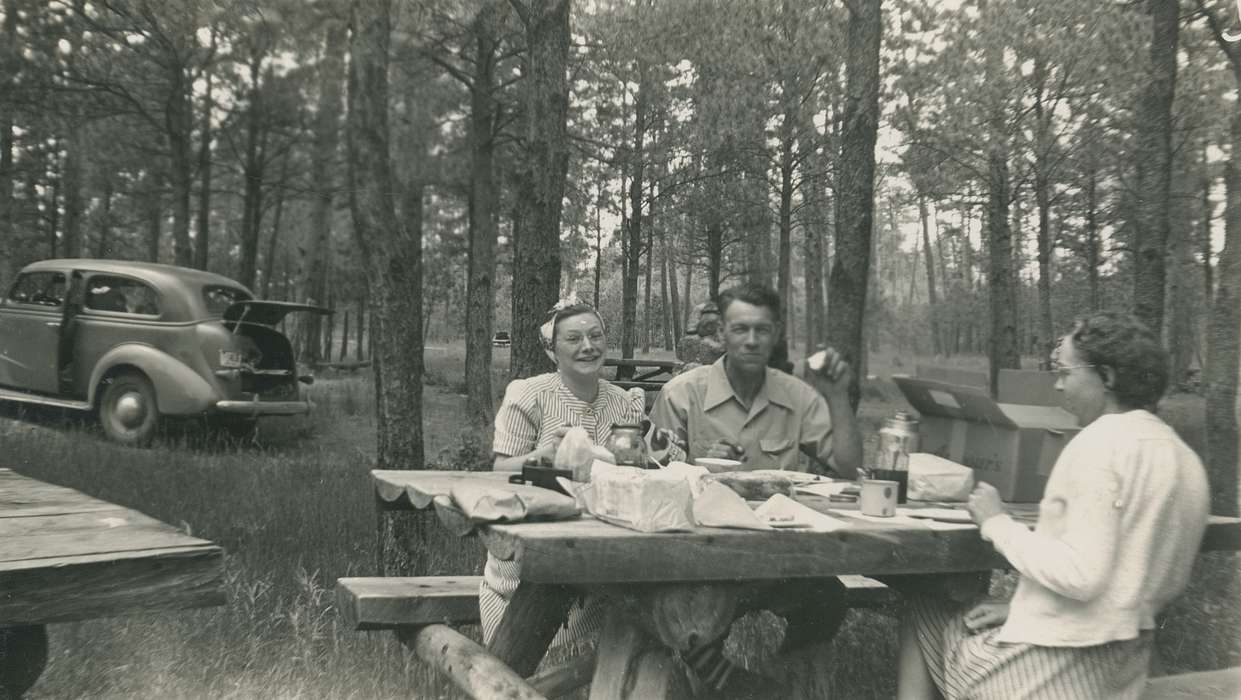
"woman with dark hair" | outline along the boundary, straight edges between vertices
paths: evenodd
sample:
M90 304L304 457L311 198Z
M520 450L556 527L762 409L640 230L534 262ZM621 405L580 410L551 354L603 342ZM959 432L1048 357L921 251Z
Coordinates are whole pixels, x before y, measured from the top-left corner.
M645 399L641 391L628 392L600 377L608 345L602 317L588 304L562 302L550 312L550 318L539 330L545 350L556 366L556 371L510 382L496 416L493 447L495 471L518 471L530 459L552 461L562 439L572 426L585 428L597 445L606 445L615 424L639 424L644 418ZM488 554L480 591L480 611L485 641L490 641L518 584L519 567L513 562L496 559ZM595 605L575 608L570 618L570 638L579 639L588 631L597 629L602 619Z
M1137 698L1145 686L1156 614L1185 587L1206 524L1208 509L1207 480L1201 462L1172 429L1152 412L1168 384L1167 356L1157 338L1133 316L1103 311L1082 319L1058 343L1051 362L1066 407L1085 428L1064 448L1049 477L1033 532L1005 514L995 488L980 482L967 505L982 534L1021 575L1010 602L987 601L960 609L943 600L914 596L903 617L898 698L933 698L937 690L948 698Z

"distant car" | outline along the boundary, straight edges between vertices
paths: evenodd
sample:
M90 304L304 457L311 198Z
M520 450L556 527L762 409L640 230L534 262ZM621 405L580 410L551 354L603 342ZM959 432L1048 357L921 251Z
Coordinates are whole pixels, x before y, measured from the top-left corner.
M331 313L326 309L293 303L255 300L250 291L233 279L203 271L153 263L82 259L57 259L32 263L22 270L0 302L0 399L96 411L106 436L119 443L141 445L152 439L162 416L203 417L234 432L250 431L259 416L306 414L312 407L301 385L314 379L299 376L290 340L274 327L290 312Z
M492 342L493 346L498 347L509 347L511 344L511 340L509 332L505 331L498 331L493 335Z

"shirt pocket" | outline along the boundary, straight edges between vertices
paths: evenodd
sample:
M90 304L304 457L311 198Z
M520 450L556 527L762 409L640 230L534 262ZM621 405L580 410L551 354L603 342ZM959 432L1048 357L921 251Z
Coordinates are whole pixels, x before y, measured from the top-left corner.
M764 438L759 441L759 446L765 457L769 460L773 462L773 466L780 466L784 461L785 456L795 447L795 440L786 437L784 438Z

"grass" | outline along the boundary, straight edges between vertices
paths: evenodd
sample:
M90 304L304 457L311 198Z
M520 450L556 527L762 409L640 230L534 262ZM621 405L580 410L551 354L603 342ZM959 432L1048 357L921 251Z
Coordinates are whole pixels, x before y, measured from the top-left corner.
M222 607L51 625L51 662L30 698L336 698L457 697L454 691L400 648L389 633L356 633L339 627L330 593L336 577L374 574L376 517L369 477L374 447L373 393L368 373L324 377L314 386L318 410L310 417L264 421L258 444L223 444L204 440L196 430L172 430L150 450L132 450L108 444L89 421L58 412L0 409L0 442L4 447L4 466L139 510L227 548L227 604ZM1241 664L1241 601L1235 555L1201 556L1190 594L1175 604L1159 636L1159 665L1167 671L1213 668ZM803 697L879 698L892 696L896 629L893 611L853 611L833 645L830 664L813 651L782 664ZM462 459L476 460L478 446L458 432L463 410L460 345L426 352L431 385L426 390L424 416L428 455L444 467ZM906 406L891 381L892 357L873 359L859 416L871 451L882 418ZM1165 414L1193 446L1202 447L1202 400L1180 395L1169 400ZM479 551L444 537L431 564L440 573L478 571ZM494 386L500 396L509 353L498 350ZM958 366L983 367L983 358L955 359ZM896 371L912 371L908 361Z

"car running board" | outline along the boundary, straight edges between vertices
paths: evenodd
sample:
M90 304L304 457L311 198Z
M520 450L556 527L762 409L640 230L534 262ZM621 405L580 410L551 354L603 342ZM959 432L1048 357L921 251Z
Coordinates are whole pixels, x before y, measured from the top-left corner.
M78 410L91 410L94 406L88 401L52 397L4 389L0 389L0 400L22 402Z

